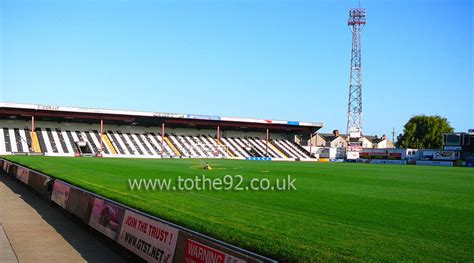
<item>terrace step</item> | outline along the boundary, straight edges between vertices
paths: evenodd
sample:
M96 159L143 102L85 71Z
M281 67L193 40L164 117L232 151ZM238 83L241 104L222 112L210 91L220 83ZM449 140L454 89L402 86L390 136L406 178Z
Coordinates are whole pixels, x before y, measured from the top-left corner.
M169 138L165 136L164 139L164 140L166 143L172 150L175 154L175 155L179 157L180 156L181 156L180 152L178 150L175 146L169 139Z
M281 156L284 158L288 158L288 156L277 148L276 146L271 143L271 141L268 141L268 144L270 148L271 148Z
M42 152L41 149L38 138L37 133L35 131L31 131L32 147L34 152L36 153L40 153Z
M222 143L220 140L216 139L216 143L219 145L226 146L225 148L226 152L230 155L228 156L235 157L236 157L234 153L230 150L228 146Z
M107 134L105 133L103 134L102 135L102 140L104 141L111 152L111 154L117 155L117 151L110 140Z

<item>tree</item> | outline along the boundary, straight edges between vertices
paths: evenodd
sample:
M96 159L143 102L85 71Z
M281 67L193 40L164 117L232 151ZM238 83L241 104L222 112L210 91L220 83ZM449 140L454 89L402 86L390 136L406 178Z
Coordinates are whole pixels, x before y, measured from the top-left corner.
M397 135L397 147L402 148L431 149L437 149L442 147L443 143L443 134L453 132L453 129L450 125L447 119L439 116L431 116L419 115L413 117L405 124L403 134Z

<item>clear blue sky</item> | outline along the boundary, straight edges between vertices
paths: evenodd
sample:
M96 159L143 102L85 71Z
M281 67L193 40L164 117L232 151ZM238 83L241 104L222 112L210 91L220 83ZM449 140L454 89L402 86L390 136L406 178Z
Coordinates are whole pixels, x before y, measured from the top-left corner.
M336 129L345 130L347 106L351 36L347 23L348 9L358 5L357 1L244 0L142 1L46 1L0 0L0 101L171 112L323 122L325 131ZM474 12L472 1L451 0L385 1L362 1L367 10L367 24L363 31L363 120L365 134L389 134L393 126L399 134L405 122L415 114L438 114L448 118L457 131L474 128L473 57Z

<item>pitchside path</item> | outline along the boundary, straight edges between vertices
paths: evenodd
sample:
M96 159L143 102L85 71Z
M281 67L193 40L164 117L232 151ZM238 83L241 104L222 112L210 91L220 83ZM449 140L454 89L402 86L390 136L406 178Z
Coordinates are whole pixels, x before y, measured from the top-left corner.
M45 200L39 197L15 181L0 174L0 254L6 258L0 257L0 261L16 262L17 258L19 262L82 262L86 261L93 262L125 262L125 259L91 234L86 227L80 225L70 218L64 213L52 206Z

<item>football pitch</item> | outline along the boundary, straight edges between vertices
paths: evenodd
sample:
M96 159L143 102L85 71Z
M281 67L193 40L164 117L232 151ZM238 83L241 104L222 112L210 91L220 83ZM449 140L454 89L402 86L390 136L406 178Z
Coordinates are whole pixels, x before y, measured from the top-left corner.
M474 258L474 169L459 167L443 167L357 164L353 163L323 163L180 159L126 159L8 156L6 158L140 210L248 250L282 261L425 261L455 261L472 262ZM130 190L129 179L159 179L193 178L204 174L209 178L223 178L227 175L242 175L244 187L254 178L265 178L272 182L277 179L286 179L290 174L296 188L288 191L238 190L188 190L182 191ZM202 168L207 161L213 169L208 171Z

